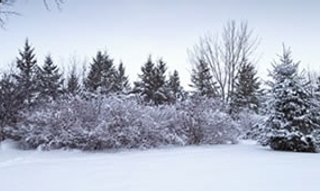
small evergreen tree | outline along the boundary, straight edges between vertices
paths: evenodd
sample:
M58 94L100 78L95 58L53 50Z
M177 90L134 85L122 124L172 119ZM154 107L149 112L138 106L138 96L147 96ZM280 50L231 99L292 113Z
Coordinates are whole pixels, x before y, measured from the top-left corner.
M153 100L156 106L157 105L163 104L170 101L170 90L168 89L166 75L167 67L165 62L161 59L159 59L154 72L155 72L154 77L154 85L155 83L154 90L154 98Z
M117 70L115 77L115 91L127 94L130 91L131 87L130 89L129 79L125 72L125 67L124 67L122 62L120 62L120 63Z
M305 82L304 78L298 74L298 67L299 63L295 63L291 58L291 51L284 49L283 54L281 57L280 62L273 65L273 70L270 74L274 80L269 83L271 86L271 95L272 101L270 105L271 107L269 112L270 116L266 124L267 132L269 132L267 136L267 142L274 150L282 150L306 152L316 152L316 147L312 135L314 131L318 129L319 125L314 122L315 116L314 112L311 92L309 92L310 88L308 88L309 84Z
M134 83L134 88L132 92L135 93L139 94L143 99L146 102L150 102L152 101L154 96L153 97L154 92L152 87L154 86L152 79L154 78L154 75L155 65L152 60L151 57L150 55L146 63L141 68L141 72L143 73L138 75L139 80L135 82Z
M16 82L15 81L12 76L12 74L3 74L3 75L0 81L0 131L2 126L3 127L7 125L12 125L18 121L18 117L19 111L23 109L24 108L24 104L25 94L22 89L18 87ZM0 140L3 138L1 134L3 134L4 133L0 132Z
M199 96L216 97L217 95L215 84L212 79L212 76L210 72L210 68L209 68L208 64L201 60L200 60L198 64L196 64L194 68L193 67L191 77L191 81L190 88L191 86L194 90L194 94L198 95Z
M80 91L81 86L80 85L79 78L76 72L76 66L77 65L73 64L70 72L67 78L67 92L73 96L77 95Z
M87 77L84 82L85 84L86 89L92 92L95 92L99 87L103 93L114 92L116 91L115 83L115 79L116 71L113 62L113 60L109 58L109 55L105 52L103 53L99 50L96 56L93 60L93 63L91 64L89 73Z
M180 83L180 79L179 74L177 70L174 70L173 74L169 76L168 85L168 87L171 92L171 97L172 101L171 102L175 103L177 101L182 101L184 98L184 92L183 88Z
M18 88L22 90L24 93L24 103L28 106L30 106L35 103L35 100L38 92L37 85L37 72L38 70L37 61L35 57L34 50L35 49L30 46L28 39L25 41L25 45L23 50L19 52L19 56L17 59L17 67L19 70L19 72L13 76L16 78Z
M38 76L39 80L38 81L39 85L39 89L40 95L39 93L39 98L43 100L55 100L60 96L63 94L63 82L62 75L59 71L58 65L54 65L53 61L50 55L47 55L45 59L43 67L38 69Z
M257 114L259 105L260 84L258 76L257 78L257 73L255 69L254 65L246 61L241 65L241 66L238 73L238 79L235 85L235 91L232 96L230 107L232 107L230 109L232 114L238 114L241 110L246 109L250 109L248 110L253 111Z

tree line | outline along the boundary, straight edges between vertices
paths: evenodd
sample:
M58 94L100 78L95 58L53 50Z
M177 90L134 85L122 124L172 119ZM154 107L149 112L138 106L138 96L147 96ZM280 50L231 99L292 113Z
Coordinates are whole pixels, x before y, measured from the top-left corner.
M253 58L254 51L258 45L258 40L248 28L246 23L238 24L234 21L230 21L225 26L220 38L214 38L210 34L203 37L189 52L192 67L190 86L193 90L187 91L181 86L179 72L175 70L169 74L166 62L162 59L153 60L151 54L142 66L137 80L131 84L127 75L124 63L116 64L106 51L98 51L89 64L89 71L81 78L77 73L75 64L65 78L50 54L46 55L42 65L37 61L35 50L27 39L18 56L15 69L2 75L0 82L0 116L1 138L10 138L20 140L33 140L32 145L38 146L45 142L56 140L59 133L52 132L53 124L72 129L72 132L62 129L58 132L64 132L76 142L77 138L73 133L77 131L74 125L80 123L83 132L90 131L89 126L96 131L101 133L100 123L105 124L110 116L113 120L105 131L114 126L125 128L128 138L124 139L122 134L117 131L110 132L110 139L101 141L99 145L109 145L110 140L119 140L113 145L126 145L130 142L139 145L134 140L148 140L152 144L152 138L141 137L141 131L152 134L156 132L161 133L161 128L151 129L142 125L147 121L137 123L132 118L133 113L126 113L118 103L117 99L124 100L123 104L134 111L141 110L150 112L137 117L155 120L158 125L163 124L155 118L162 118L168 112L176 117L174 122L169 118L163 119L168 123L177 123L168 129L159 142L165 144L172 143L166 136L178 137L173 143L181 142L192 144L208 143L229 141L234 142L239 136L256 139L264 145L268 145L273 149L311 152L315 152L319 146L320 104L320 77L316 84L312 84L298 69L299 62L294 62L291 58L291 50L284 47L283 52L278 62L272 63L273 68L270 72L270 79L262 89L262 80L257 76L257 72ZM59 110L64 110L74 121L73 125L67 122L73 120L57 117ZM37 113L45 113L52 118L43 121L37 117ZM70 146L70 139L64 137L64 144ZM114 106L113 110L108 109L108 101ZM217 136L218 132L225 132L224 137ZM92 143L87 137L81 134L86 142ZM93 113L83 113L82 109L87 109ZM133 127L140 127L137 135ZM64 106L73 111L60 109ZM262 116L263 120L257 120L257 116ZM41 140L38 135L45 132ZM96 143L89 148L96 148ZM43 128L49 126L49 130ZM126 117L121 117L125 113ZM225 123L229 120L230 124ZM154 108L150 110L145 108ZM101 114L105 112L106 116Z

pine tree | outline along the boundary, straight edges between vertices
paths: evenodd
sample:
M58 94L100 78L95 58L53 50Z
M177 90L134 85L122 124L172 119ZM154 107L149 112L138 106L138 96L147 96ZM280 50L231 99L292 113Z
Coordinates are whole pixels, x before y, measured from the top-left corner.
M130 89L129 79L125 72L125 67L124 67L122 62L120 62L120 63L117 70L115 77L115 91L127 94L130 91L131 87Z
M154 100L153 100L156 106L157 105L163 104L170 101L170 92L167 86L166 75L167 67L165 62L161 59L159 59L155 69L154 82L155 86L154 87Z
M45 59L43 67L38 69L38 75L39 81L38 79L39 87L39 93L40 91L39 98L42 100L55 100L60 96L63 94L63 82L62 75L59 71L58 65L54 65L53 61L50 55L47 55Z
M113 60L109 58L109 55L105 52L103 53L99 50L96 56L93 60L93 63L91 64L89 73L86 79L85 80L85 85L86 89L92 92L96 91L99 87L103 93L114 92L116 91L116 88L114 84L115 82L115 77L116 71L113 62Z
M175 103L177 101L182 101L184 98L184 92L183 88L180 83L180 79L179 74L177 70L174 70L173 74L169 76L168 85L168 87L171 92L171 97L172 101L171 102Z
M166 76L165 74L167 69L166 67L166 63L162 61L164 60L159 59L157 65L154 64L150 56L147 61L145 65L141 68L142 74L138 75L139 79L139 80L134 83L135 86L133 90L134 93L138 93L143 99L145 102L150 103L150 102L156 105L159 105L169 101L169 93L170 93L166 85L167 81L166 80Z
M78 74L77 76L76 71L76 66L74 65L73 64L70 72L67 78L67 89L68 93L72 95L73 96L77 95L80 91L81 86L80 86Z
M269 83L271 86L271 97L272 99L270 111L269 110L270 116L266 124L267 132L269 132L267 137L267 142L274 150L284 150L306 152L315 152L316 148L312 136L313 132L319 128L319 125L314 122L315 116L313 108L314 107L312 97L309 86L304 77L298 74L298 67L299 63L295 63L291 58L291 51L284 49L279 63L273 64L273 70L270 74L273 79L273 81Z
M24 104L25 94L22 89L18 87L14 80L12 76L12 74L4 74L1 79L0 82L0 128L5 126L7 125L11 125L16 122L17 122L18 118L18 112L24 108ZM2 133L0 131L0 141L1 139L1 135Z
M246 61L241 65L241 66L238 73L237 81L235 85L235 92L233 93L230 106L231 106L231 110L230 108L232 114L236 114L240 112L240 111L244 109L248 109L257 113L258 111L259 104L260 86L259 78L257 77L257 73L255 69L254 65Z
M14 75L15 79L17 80L17 84L20 89L24 92L24 103L28 106L30 106L35 103L35 99L37 95L38 91L37 86L37 75L38 67L36 63L37 63L34 52L34 48L31 48L28 39L25 41L25 45L23 51L19 51L19 58L17 58L17 67L19 70L18 74Z
M138 76L139 80L135 82L134 83L134 88L132 92L135 93L139 94L143 99L146 102L150 102L153 100L154 94L153 88L152 88L154 85L152 80L154 77L155 64L153 62L151 58L151 56L150 55L146 63L141 68L142 74L139 74Z
M212 79L212 76L210 72L210 68L209 68L208 64L201 60L200 60L198 65L197 63L193 69L192 68L191 80L192 84L190 84L190 87L194 88L194 94L198 95L198 96L217 97L216 86Z

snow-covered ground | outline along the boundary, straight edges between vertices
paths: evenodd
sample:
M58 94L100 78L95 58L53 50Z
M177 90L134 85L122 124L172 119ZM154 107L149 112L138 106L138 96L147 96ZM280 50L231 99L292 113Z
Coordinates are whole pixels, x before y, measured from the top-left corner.
M133 151L86 153L79 151L52 151L48 152L36 151L22 151L12 148L10 143L5 142L0 145L0 191L7 191L300 191L304 190L311 191L320 191L319 177L320 171L320 154L295 153L287 152L277 152L258 146L251 142L243 142L237 145L226 145L160 149L143 151Z

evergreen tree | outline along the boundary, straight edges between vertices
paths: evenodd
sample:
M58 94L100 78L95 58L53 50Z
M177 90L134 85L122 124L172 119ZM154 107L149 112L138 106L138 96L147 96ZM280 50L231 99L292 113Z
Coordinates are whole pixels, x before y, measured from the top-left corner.
M180 101L184 99L184 93L183 88L180 83L180 79L179 74L177 70L174 70L173 74L169 76L168 85L168 87L171 92L171 97L172 101L171 102L175 103L176 101Z
M166 80L166 76L165 74L167 69L166 67L166 63L162 61L164 60L159 59L157 65L154 64L150 56L147 61L145 65L141 68L142 74L138 75L139 79L139 80L134 83L135 86L133 92L138 94L142 97L145 102L150 103L150 102L156 105L162 104L169 101L169 93L170 93L166 85L167 81Z
M316 86L314 90L315 95L318 97L320 97L320 76L319 76L316 81Z
M80 88L79 78L77 74L76 73L76 67L74 64L71 69L71 71L68 76L67 79L67 89L68 93L72 95L73 96L77 95L80 91L81 86Z
M259 104L260 84L258 76L257 78L257 73L255 69L254 65L246 61L241 65L241 66L238 73L237 81L235 85L235 91L232 96L231 105L230 103L231 109L231 114L235 114L239 113L242 109L248 109L255 112L256 114L258 111Z
M281 57L280 62L273 65L273 70L270 74L274 80L270 82L271 88L271 95L272 99L270 111L269 110L270 116L266 124L267 132L269 132L267 137L267 142L274 150L284 150L306 152L315 152L316 148L312 135L314 131L318 129L319 125L315 123L315 117L313 101L309 86L310 84L306 83L304 77L298 74L298 67L299 63L295 63L291 58L291 51L284 49L283 54Z
M165 62L161 59L159 59L154 72L155 72L154 77L154 85L155 83L154 90L154 98L153 100L156 106L157 105L163 104L170 101L170 91L167 86L166 75L167 67Z
M215 83L213 82L211 72L210 74L210 69L207 63L201 60L200 60L198 64L196 64L194 68L192 70L191 78L191 82L190 87L194 88L194 94L201 96L214 97L216 97L217 96L216 87Z
M18 74L14 75L14 76L17 81L18 88L20 88L24 93L24 103L28 106L30 106L35 103L35 99L37 95L38 91L37 86L37 75L38 67L36 63L37 63L34 52L34 48L31 48L28 39L25 41L25 45L23 51L19 51L19 56L17 59L17 67L19 70Z
M17 122L18 118L18 112L24 108L24 104L25 94L22 89L17 86L17 84L13 78L11 74L4 74L1 79L0 82L0 129L1 131L1 127L3 127L7 125L11 125L16 122ZM0 132L0 141L1 139L1 135L2 133Z
M154 86L153 82L155 66L151 58L151 56L150 55L146 63L141 68L142 74L139 74L138 76L139 80L135 82L134 83L134 88L132 92L135 93L139 94L143 99L145 102L151 102L153 99L154 95L153 86Z
M38 74L39 82L38 80L39 85L39 89L40 95L39 93L39 98L43 100L56 100L63 92L63 82L62 75L59 71L58 65L54 65L53 61L50 55L47 55L45 59L43 67L38 69Z
M122 62L120 62L120 63L117 70L115 77L115 88L117 92L125 93L125 94L129 92L130 90L129 78L128 77L125 73L125 67L124 67Z
M115 92L116 90L115 83L115 79L116 71L113 62L113 60L109 58L109 55L105 52L103 53L99 50L96 56L93 60L93 63L91 64L89 73L86 79L85 80L85 85L86 89L92 92L96 91L99 87L100 88L102 92L106 93L111 92Z

